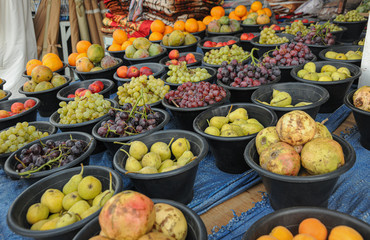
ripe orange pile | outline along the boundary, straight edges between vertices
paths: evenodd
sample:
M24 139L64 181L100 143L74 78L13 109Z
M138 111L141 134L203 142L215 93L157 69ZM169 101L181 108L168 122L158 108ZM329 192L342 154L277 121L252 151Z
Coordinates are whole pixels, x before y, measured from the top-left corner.
M44 55L41 61L37 59L32 59L27 62L26 67L26 74L30 76L32 71L35 67L39 65L43 65L49 67L52 71L56 71L63 67L64 64L63 63L57 54L52 53L48 53Z
M135 39L134 37L130 38L128 38L127 34L124 30L120 29L116 29L113 33L113 44L108 47L108 51L124 51L130 44L131 46L134 39Z
M242 5L238 5L229 15L229 18L237 20L243 20L247 18L249 13L255 12L259 15L257 16L264 14L271 18L272 14L272 11L268 8L263 8L263 4L259 1L254 1L251 5L251 7L249 11L247 10L246 6Z
M157 20L153 21L150 27L152 33L149 36L149 40L152 41L158 41L162 40L163 36L167 34L172 32L174 30L172 26L165 25L161 20Z
M263 235L256 240L363 240L363 237L354 229L350 227L342 225L338 225L331 230L329 234L327 229L325 225L319 220L315 218L305 218L299 225L298 229L298 233L294 236L286 227L282 226L277 226L272 229L269 235Z

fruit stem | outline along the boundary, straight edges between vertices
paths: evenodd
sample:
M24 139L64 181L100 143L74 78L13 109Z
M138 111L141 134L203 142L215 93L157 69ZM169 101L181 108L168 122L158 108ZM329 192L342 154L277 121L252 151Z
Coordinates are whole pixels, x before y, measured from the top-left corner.
M26 168L26 165L19 159L18 159L17 155L15 155L15 159L22 164L23 167Z
M175 104L177 103L173 101L175 100L171 100L172 103L178 108L179 108L179 105Z
M130 157L130 155L126 150L122 149L119 150L125 153L126 153L127 156Z
M207 120L206 120L209 126L210 126L210 122L208 118Z
M325 119L320 123L324 125L328 120L328 118Z
M229 110L227 116L229 115L233 107L233 105L231 105Z
M132 144L130 143L116 142L116 141L113 143L117 144L126 145L130 146Z
M174 139L174 136L170 141L168 145L169 147L171 145Z
M113 173L109 172L110 182L109 190L112 191L113 191L112 180L112 174Z
M252 48L250 53L249 56L250 58L251 56L252 63L251 61L251 65L255 66L260 62L259 59L258 59L253 56L253 52L256 50L260 50L257 48Z

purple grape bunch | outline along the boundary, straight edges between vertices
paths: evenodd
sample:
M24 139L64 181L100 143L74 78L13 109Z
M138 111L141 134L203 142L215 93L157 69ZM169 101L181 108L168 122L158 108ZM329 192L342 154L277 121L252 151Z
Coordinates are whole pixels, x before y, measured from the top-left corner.
M297 34L295 38L294 39L295 42L299 42L310 45L334 45L335 43L335 36L331 33L329 28L327 28L325 24L317 26L312 26L310 27L311 33L310 31L307 35L303 36L301 32L297 32Z

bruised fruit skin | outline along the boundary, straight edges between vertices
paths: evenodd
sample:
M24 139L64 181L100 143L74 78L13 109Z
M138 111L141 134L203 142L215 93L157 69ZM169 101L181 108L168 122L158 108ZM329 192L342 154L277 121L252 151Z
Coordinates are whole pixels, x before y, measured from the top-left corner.
M354 106L365 111L370 111L370 86L363 86L356 91L353 96L353 102Z
M268 127L263 129L257 134L256 139L256 146L258 154L261 154L263 150L267 149L270 145L276 143L280 141L279 137L277 133L275 125L271 127Z
M293 176L297 176L300 169L301 162L300 161L300 156L293 147L286 143L282 142L278 142L273 144L267 149L261 153L259 160L260 160L260 166L265 169L271 172L282 175Z
M325 125L319 122L316 122L316 132L314 138L315 140L315 138L326 137L326 138L333 139L331 134L330 132Z
M315 120L311 118L311 116L304 112L299 110L294 110L283 115L279 120L276 126L276 129L280 140L294 146L297 145L302 145L306 143L311 140L315 136L316 130L316 124Z
M316 138L311 141L305 144L302 150L301 155L301 159L302 165L310 174L315 175L328 173L334 171L345 163L344 156L342 148L340 144L334 140L327 138Z

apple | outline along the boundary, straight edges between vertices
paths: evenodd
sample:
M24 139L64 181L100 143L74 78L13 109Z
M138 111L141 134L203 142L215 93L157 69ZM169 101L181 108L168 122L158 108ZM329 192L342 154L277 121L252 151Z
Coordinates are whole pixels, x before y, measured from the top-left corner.
M8 111L4 110L0 110L0 119L5 118L10 116L10 113Z
M171 60L174 59L178 59L179 57L179 51L177 50L172 50L168 53L170 54L168 55Z
M99 86L101 92L104 88L104 83L102 81L98 80L94 81L93 84L95 84Z
M25 110L27 110L31 108L36 105L36 101L32 99L29 99L25 101L24 106Z
M127 78L128 68L127 66L122 66L118 68L116 72L117 72L117 76L121 78Z
M132 66L128 68L128 70L127 77L129 78L134 77L138 77L140 76L140 72L138 68L134 66Z
M152 70L148 67L144 66L145 67L140 68L140 76L143 75L149 76L154 74L153 73Z
M240 39L244 41L247 40L248 40L249 36L248 33L243 33L240 38Z
M24 104L20 102L14 102L11 106L11 112L17 114L18 114L25 110Z
M178 60L179 62L186 61L186 56L181 56Z
M308 19L304 19L303 18L302 23L308 23L309 22Z
M88 86L88 90L89 90L93 93L99 93L101 90L99 85L93 83Z
M212 47L216 47L217 43L216 42L212 42Z
M175 59L172 59L170 62L170 64L174 65L178 65L179 63L179 61Z
M230 40L226 43L229 45L231 45L235 43L237 42L234 40Z
M191 59L195 59L195 58L194 54L190 53L188 53L185 58L185 59L187 62Z
M75 98L75 94L69 94L68 93L67 98Z
M84 88L79 88L75 90L75 96L82 96L80 95L82 91L87 90Z
M212 47L212 42L210 41L205 41L203 45L203 47Z
M195 58L191 58L187 60L187 64L195 63L196 61L196 59Z
M217 43L215 47L223 47L223 43L219 42L220 43Z
M79 96L81 97L86 96L84 95L88 92L92 93L90 90L86 89L84 90L81 92L80 92Z

